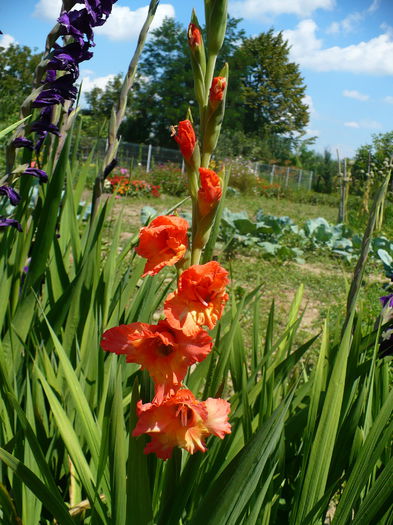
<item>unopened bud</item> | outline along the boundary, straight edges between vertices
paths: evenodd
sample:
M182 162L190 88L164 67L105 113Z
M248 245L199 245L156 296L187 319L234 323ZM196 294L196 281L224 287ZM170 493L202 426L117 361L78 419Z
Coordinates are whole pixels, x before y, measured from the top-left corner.
M191 61L193 72L195 96L201 108L204 104L205 83L206 63L205 51L201 32L195 12L194 10L192 13L191 22L188 28L188 41L191 53Z
M217 55L222 46L225 35L227 20L227 12L228 0L205 0L205 13L207 37L207 43L208 53L212 55Z

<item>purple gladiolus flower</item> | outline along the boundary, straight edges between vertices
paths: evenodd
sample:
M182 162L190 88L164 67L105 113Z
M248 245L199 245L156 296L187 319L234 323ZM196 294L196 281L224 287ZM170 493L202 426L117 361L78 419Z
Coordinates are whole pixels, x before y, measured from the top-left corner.
M388 304L391 307L393 307L393 294L391 294L384 296L380 297L380 300L382 304L382 307L384 307Z
M31 140L21 136L15 138L12 143L15 148L25 147L31 150L33 150L33 143Z
M0 217L0 227L10 227L8 226L14 227L20 232L24 231L23 230L19 222L14 219L9 219L2 217Z
M52 83L51 87L55 92L60 94L64 99L73 100L76 98L78 90L73 84L75 80L71 74L67 74L58 78Z
M62 104L64 102L64 98L60 94L55 92L56 91L52 89L44 90L40 93L32 104L32 107L37 107L35 108L50 106L58 104Z
M92 24L94 26L103 25L108 17L111 13L113 4L116 0L112 1L113 0L85 0L85 5L88 13L91 18Z
M75 42L62 47L55 43L55 49L49 62L48 67L58 70L63 70L68 71L73 69L76 64L89 59L93 57L93 53L89 51L89 45L86 41L81 45L79 42Z
M56 79L56 70L52 69L48 69L46 75L46 77L43 83L51 83L55 81Z
M385 330L381 333L380 344L378 352L378 356L381 358L385 357L390 355L393 356L393 328L388 328L390 329Z
M0 195L4 195L8 197L12 205L17 205L20 201L20 197L19 195L12 187L8 186L0 186Z
M34 168L30 167L28 169L27 167L23 173L37 177L40 181L41 182L47 182L48 180L48 176L46 172L45 171L38 168Z
M39 152L45 139L48 134L48 132L46 131L42 131L37 133L38 137L35 144L34 149L36 153L40 153Z
M85 43L83 35L86 34L88 41L90 45L94 45L92 26L90 22L88 13L86 9L82 9L80 10L74 10L67 13L67 12L62 13L58 20L59 24L63 27L63 33L74 37L75 41L79 43L82 47Z
M31 131L39 132L47 132L52 133L60 137L59 129L57 125L52 124L51 120L52 116L52 109L49 107L45 107L41 112L40 119L35 122L31 125Z

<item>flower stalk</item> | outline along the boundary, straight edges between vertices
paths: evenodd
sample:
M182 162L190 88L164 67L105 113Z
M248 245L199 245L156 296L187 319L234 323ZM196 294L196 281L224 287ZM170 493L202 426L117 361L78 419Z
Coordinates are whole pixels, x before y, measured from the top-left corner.
M104 181L110 172L108 168L116 165L115 160L120 141L118 138L118 131L125 114L129 92L132 88L137 70L137 66L145 43L150 26L154 18L159 2L159 0L151 0L149 6L148 14L139 35L137 46L134 54L129 65L127 73L124 79L117 107L113 107L109 125L108 136L108 140L104 158L100 172L95 181L92 198L92 206L91 221L93 221L98 208L98 203L104 189Z
M164 301L164 317L156 325L133 323L108 329L102 336L101 345L105 351L126 355L126 361L140 364L142 370L147 370L154 384L154 397L150 403L137 402L137 422L131 433L135 437L146 434L152 438L143 451L147 454L155 453L157 457L165 460L171 457L175 447L183 448L192 454L206 451L206 438L213 434L221 439L232 430L228 420L231 405L222 398L199 401L183 382L190 367L204 360L211 352L212 340L207 331L215 328L222 316L225 305L229 298L226 289L229 282L227 271L215 260L200 264L201 255L208 240L222 194L222 177L208 166L219 136L224 110L228 71L227 65L218 77L213 79L216 59L224 37L226 21L226 1L221 0L207 3L208 55L206 66L203 38L194 10L187 34L194 77L195 95L199 105L201 121L201 152L189 111L186 119L171 127L171 133L182 153L188 175L192 209L191 254L187 248L187 220L171 215L159 216L140 231L136 252L147 260L142 277L159 274L165 267L176 266L178 287ZM218 31L217 37L213 37L214 31Z

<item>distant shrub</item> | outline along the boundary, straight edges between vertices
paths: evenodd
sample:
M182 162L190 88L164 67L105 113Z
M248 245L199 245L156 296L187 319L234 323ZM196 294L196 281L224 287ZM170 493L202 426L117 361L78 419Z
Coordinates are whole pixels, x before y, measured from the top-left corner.
M162 192L170 195L179 196L185 195L187 191L187 181L185 173L183 173L177 164L171 163L167 163L165 164L159 164L154 166L148 175L148 180L154 185L159 185Z
M254 171L251 166L249 161L246 160L241 157L237 157L237 158L231 161L229 165L230 172L229 185L233 188L238 189L241 193L252 194L258 194L258 180Z

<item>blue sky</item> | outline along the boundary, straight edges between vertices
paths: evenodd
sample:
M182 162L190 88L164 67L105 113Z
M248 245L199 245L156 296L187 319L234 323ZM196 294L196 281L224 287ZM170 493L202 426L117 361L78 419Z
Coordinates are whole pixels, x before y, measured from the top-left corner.
M241 25L249 36L254 36L273 27L277 31L282 31L291 44L291 58L298 63L307 86L306 102L310 105L311 119L308 130L308 136L318 136L315 146L319 151L328 148L335 154L337 148L342 156L351 156L360 145L371 142L371 134L393 131L393 1L387 0L230 0L229 11L231 15L243 18ZM82 63L81 74L86 90L96 85L103 86L115 74L126 71L147 9L148 0L118 0L110 18L97 32L93 60ZM0 39L0 46L15 42L42 50L46 35L53 25L60 8L60 0L0 0L0 24L4 35ZM203 0L161 0L154 24L159 25L165 16L172 16L187 26L191 10L194 6L200 19L203 20Z

